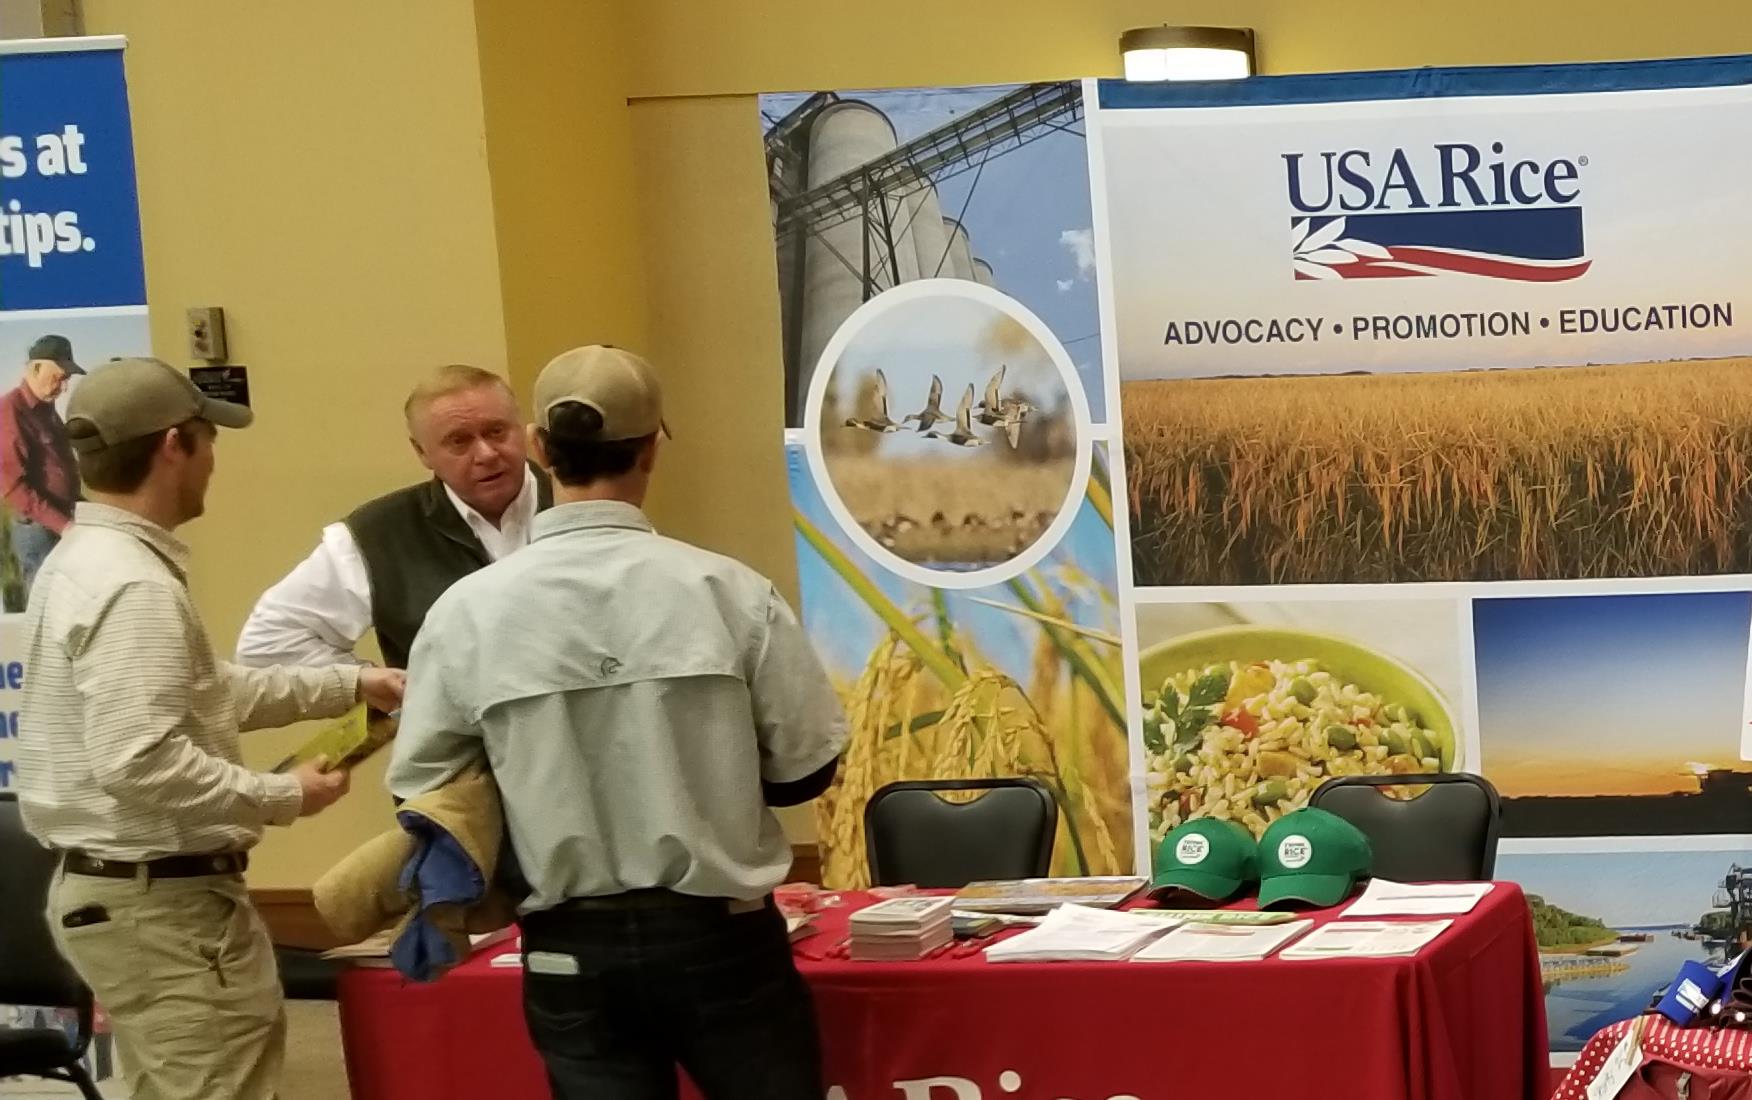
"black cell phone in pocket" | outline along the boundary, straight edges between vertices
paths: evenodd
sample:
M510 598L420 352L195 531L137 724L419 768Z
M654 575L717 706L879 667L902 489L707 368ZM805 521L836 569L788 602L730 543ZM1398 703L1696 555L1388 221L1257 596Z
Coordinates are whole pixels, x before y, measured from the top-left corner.
M107 922L111 919L106 908L100 905L93 904L80 907L65 914L61 919L61 927L70 929L89 926Z

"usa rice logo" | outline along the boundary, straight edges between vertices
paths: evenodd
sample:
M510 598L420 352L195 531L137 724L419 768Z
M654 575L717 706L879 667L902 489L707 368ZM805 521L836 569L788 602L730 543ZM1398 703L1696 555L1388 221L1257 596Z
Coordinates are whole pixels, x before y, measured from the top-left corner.
M1440 276L1466 276L1522 282L1559 282L1580 278L1592 265L1584 246L1581 190L1588 157L1536 159L1514 156L1500 140L1483 147L1465 142L1439 143L1417 153L1402 147L1384 153L1359 148L1283 154L1290 207L1290 251L1294 278L1299 281Z
M1181 864L1190 866L1203 862L1209 854L1210 848L1208 839L1195 833L1181 838L1177 844L1175 851L1176 857Z
M1290 870L1297 870L1307 865L1312 858L1313 848L1309 840L1304 835L1294 834L1282 839L1278 849L1278 860L1283 867Z

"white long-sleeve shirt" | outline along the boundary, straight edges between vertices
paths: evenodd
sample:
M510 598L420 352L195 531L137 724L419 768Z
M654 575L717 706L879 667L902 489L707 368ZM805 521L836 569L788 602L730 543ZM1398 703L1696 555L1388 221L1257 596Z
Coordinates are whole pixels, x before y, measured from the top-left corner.
M371 585L365 562L349 527L342 521L325 526L318 547L286 576L261 596L239 635L236 658L240 664L252 666L291 665L313 666L366 664L353 650L372 625ZM540 495L534 474L526 470L524 487L495 526L445 485L445 495L483 546L490 560L496 561L528 543Z

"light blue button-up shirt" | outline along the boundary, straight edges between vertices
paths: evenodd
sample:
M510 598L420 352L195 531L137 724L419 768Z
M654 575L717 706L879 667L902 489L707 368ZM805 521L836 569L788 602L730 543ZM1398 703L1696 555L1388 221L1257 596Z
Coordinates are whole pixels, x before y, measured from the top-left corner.
M503 794L511 842L533 890L524 911L547 909L565 900L656 887L702 896L755 899L783 881L792 857L782 826L762 798L761 782L793 783L831 764L843 747L846 721L836 694L792 611L767 579L738 562L656 534L641 510L630 504L600 501L560 505L537 517L530 546L458 581L431 607L411 653L408 688L388 776L390 790L403 799L435 789L484 752Z

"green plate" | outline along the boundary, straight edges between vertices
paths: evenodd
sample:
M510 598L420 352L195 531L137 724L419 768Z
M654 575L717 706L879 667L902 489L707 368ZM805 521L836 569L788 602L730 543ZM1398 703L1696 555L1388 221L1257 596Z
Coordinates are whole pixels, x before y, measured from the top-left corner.
M1316 660L1337 678L1410 709L1438 741L1442 771L1453 772L1462 764L1457 722L1450 704L1427 678L1398 659L1361 644L1340 637L1286 628L1244 625L1217 628L1177 637L1145 649L1140 656L1140 679L1145 692L1152 692L1167 678L1190 669L1231 662Z

